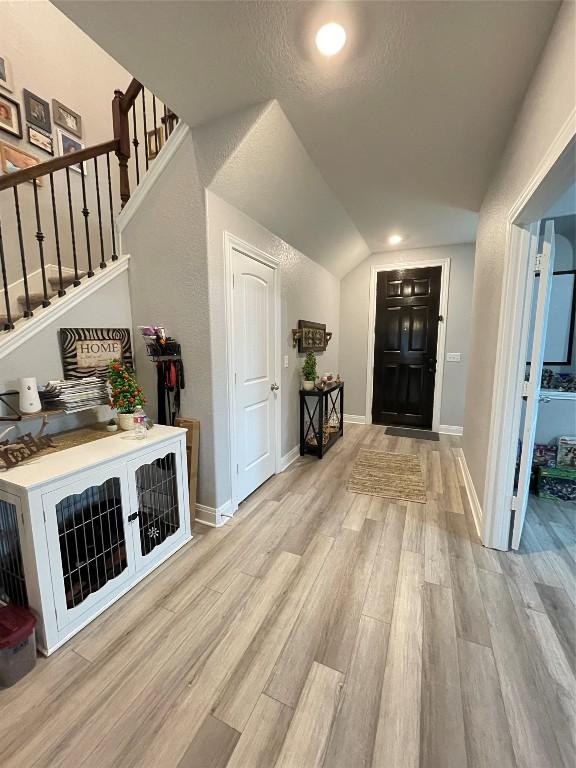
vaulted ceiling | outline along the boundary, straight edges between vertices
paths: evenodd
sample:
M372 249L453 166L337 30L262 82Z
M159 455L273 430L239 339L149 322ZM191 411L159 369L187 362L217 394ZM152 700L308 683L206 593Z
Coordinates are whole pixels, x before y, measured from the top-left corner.
M372 251L388 250L388 235L398 231L405 236L404 248L473 241L478 213L560 3L521 0L410 2L204 2L105 0L54 0L56 5L193 127L271 99L277 99L311 158ZM341 54L324 59L313 46L318 26L332 19L344 24L349 38Z

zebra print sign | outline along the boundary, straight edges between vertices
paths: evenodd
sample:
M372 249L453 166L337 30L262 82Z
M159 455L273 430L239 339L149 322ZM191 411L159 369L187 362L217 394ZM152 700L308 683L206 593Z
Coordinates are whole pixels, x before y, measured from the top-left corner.
M91 376L106 378L108 362L113 359L119 359L128 365L133 366L130 329L124 328L61 328L59 333L63 370L63 379L68 380L76 380Z

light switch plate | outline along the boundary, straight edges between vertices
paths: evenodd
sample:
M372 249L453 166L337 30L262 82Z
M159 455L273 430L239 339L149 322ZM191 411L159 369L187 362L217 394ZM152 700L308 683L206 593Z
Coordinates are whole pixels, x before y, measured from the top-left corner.
M284 368L288 368L289 364L289 360L288 355L285 355L284 358Z
M461 353L457 352L453 352L451 353L447 353L447 358L446 356L447 361L452 362L460 362L461 360Z

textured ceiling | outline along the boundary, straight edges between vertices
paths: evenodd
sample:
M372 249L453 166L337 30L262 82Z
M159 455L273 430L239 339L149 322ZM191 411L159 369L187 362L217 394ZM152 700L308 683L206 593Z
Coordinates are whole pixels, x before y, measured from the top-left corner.
M324 179L340 201L372 251L387 250L387 237L397 230L406 235L404 247L418 247L474 240L478 211L560 3L518 0L435 2L177 2L157 0L153 2L54 0L55 4L128 69L152 89L193 127L272 98L277 99ZM312 40L318 27L327 20L340 20L349 32L348 42L341 54L327 60L315 51Z

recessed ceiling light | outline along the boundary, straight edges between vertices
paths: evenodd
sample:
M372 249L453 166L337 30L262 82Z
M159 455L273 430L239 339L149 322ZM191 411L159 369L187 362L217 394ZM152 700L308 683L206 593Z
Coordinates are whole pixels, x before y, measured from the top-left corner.
M398 234L394 234L388 238L388 241L390 245L397 245L403 241L403 237L402 236Z
M320 28L316 36L316 46L323 55L328 56L332 56L338 53L344 47L346 40L346 31L341 25L335 22L331 22L324 25Z

